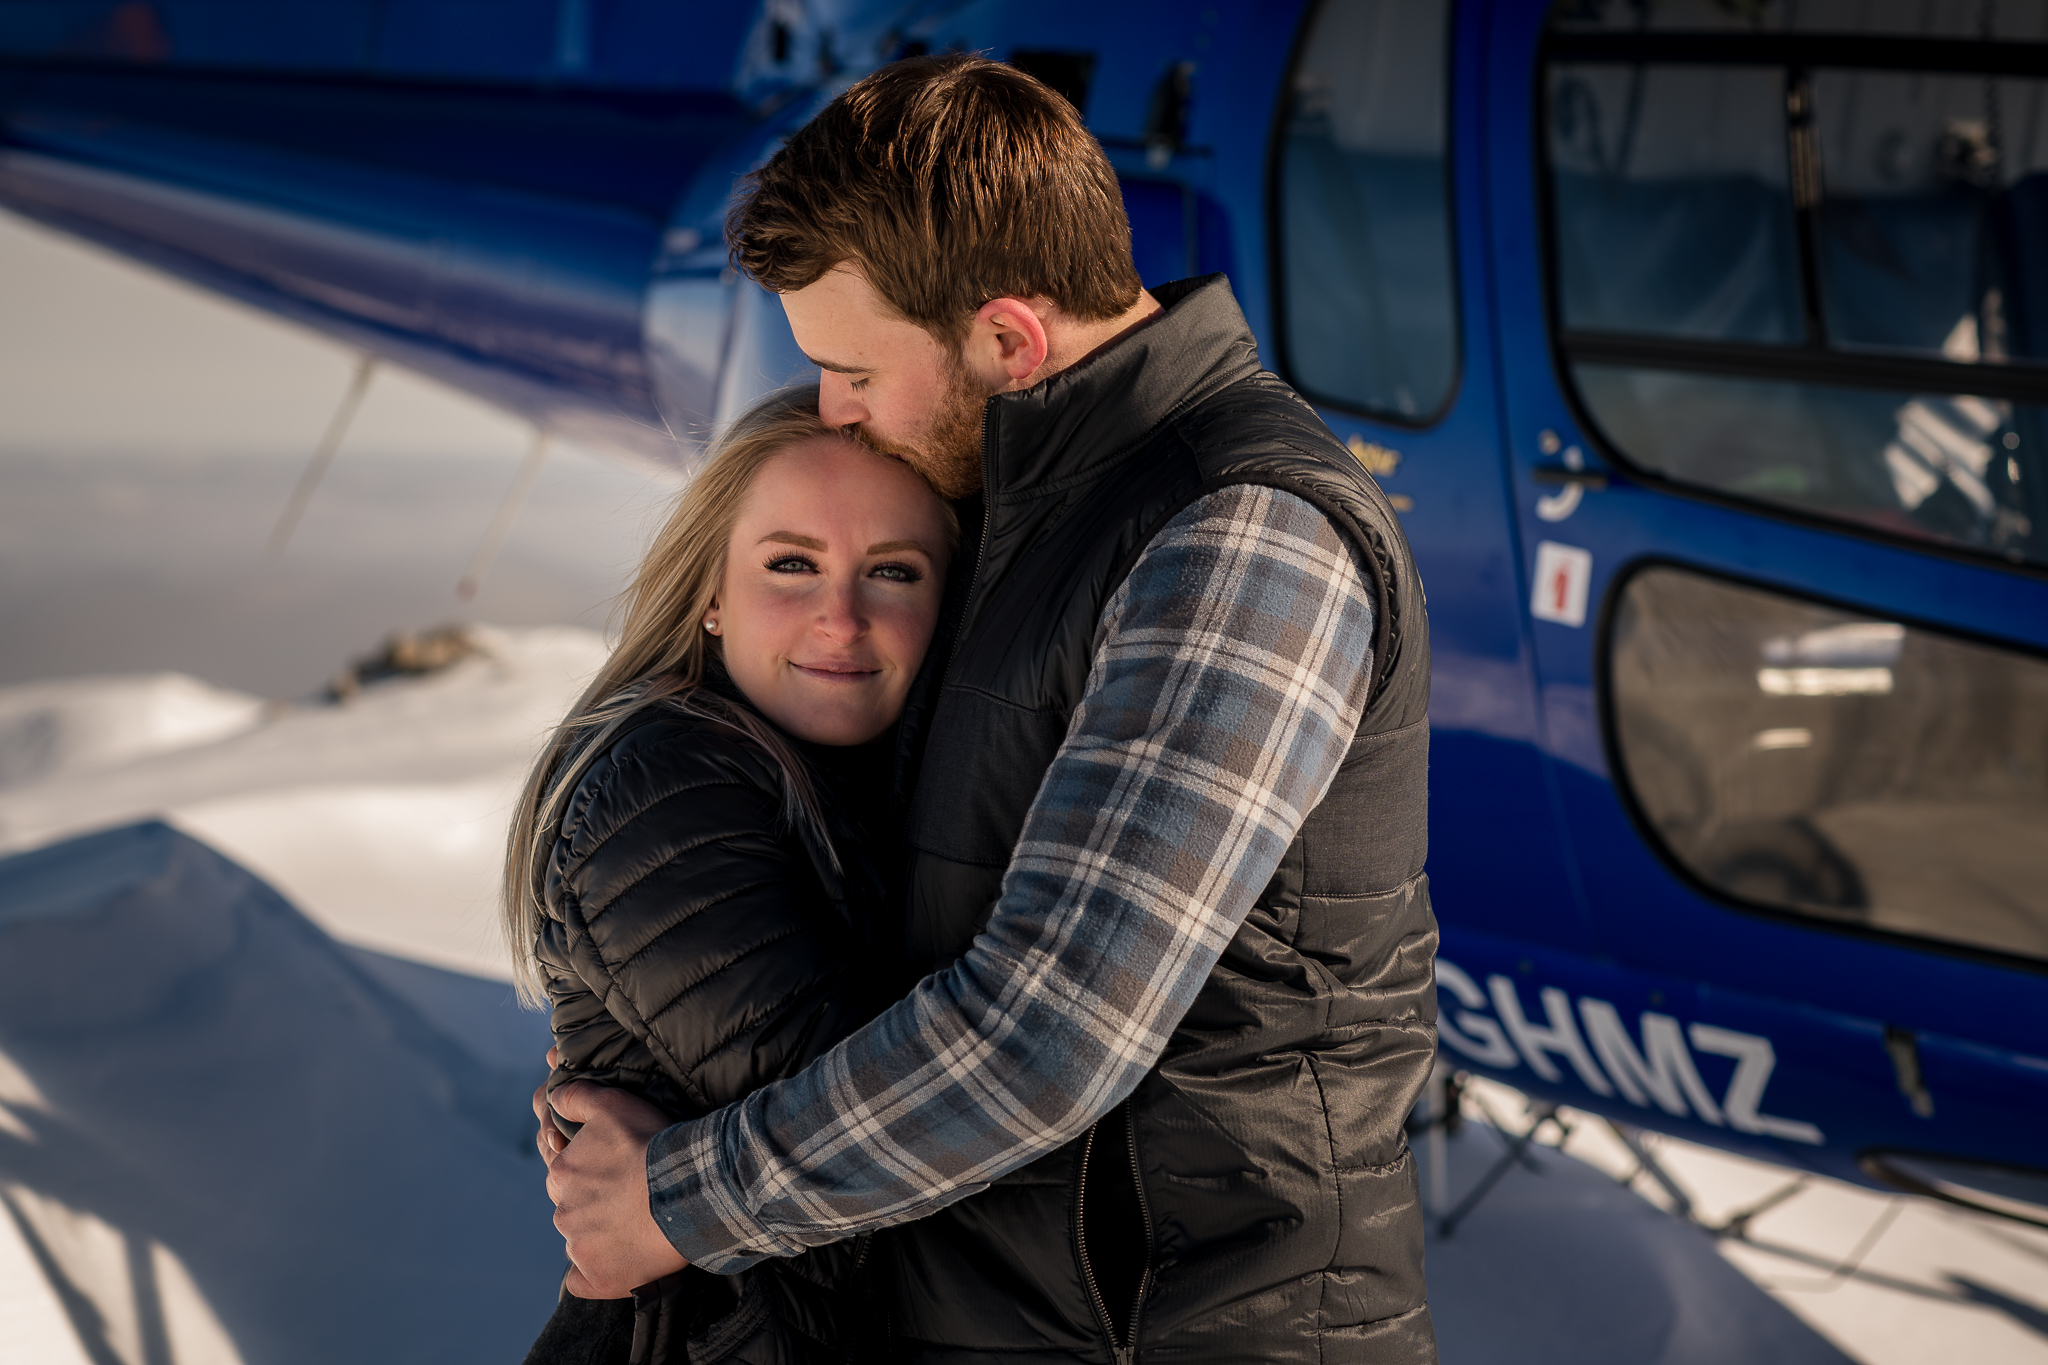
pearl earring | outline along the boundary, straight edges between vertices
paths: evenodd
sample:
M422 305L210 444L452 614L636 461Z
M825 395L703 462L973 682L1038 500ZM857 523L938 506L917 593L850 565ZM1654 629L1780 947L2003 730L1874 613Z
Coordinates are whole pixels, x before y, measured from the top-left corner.
M718 633L718 629L715 618L711 617L707 617L704 621L704 627L706 631L715 635Z

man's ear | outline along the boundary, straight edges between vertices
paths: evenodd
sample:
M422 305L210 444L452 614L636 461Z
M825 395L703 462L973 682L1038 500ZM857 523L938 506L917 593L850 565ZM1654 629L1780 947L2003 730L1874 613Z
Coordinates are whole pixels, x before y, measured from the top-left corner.
M1028 301L1012 297L1000 297L984 303L974 316L965 348L967 362L994 391L1028 387L1045 365L1051 350L1044 316L1053 308L1049 300Z

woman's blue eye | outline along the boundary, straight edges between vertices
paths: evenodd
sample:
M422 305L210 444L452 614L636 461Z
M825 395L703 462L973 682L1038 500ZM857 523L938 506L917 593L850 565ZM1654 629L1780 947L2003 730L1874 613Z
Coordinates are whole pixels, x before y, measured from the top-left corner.
M815 564L804 556L796 555L783 555L769 561L765 567L772 573L797 573L815 571Z
M922 572L912 565L901 563L886 563L875 567L873 573L897 582L914 583L921 581L923 577Z

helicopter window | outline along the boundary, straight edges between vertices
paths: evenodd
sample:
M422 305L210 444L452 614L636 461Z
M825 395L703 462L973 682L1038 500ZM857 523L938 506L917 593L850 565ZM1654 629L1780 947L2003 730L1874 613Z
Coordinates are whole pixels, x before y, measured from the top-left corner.
M1773 108L1784 77L1772 69L1679 67L1635 68L1586 67L1559 78L1553 96L1553 192L1560 299L1567 328L1763 343L1793 343L1802 336L1797 237L1782 137Z
M1553 28L1567 32L1609 32L1676 31L1688 34L1784 32L1788 33L1867 34L1914 38L1999 39L2048 39L2048 0L1973 0L1969 4L1872 3L1867 0L1631 0L1560 0L1550 15Z
M1970 363L2001 359L2048 360L2048 250L2038 243L2048 224L2048 119L2043 118L2048 82L1921 73L1821 70L1812 75L1816 128L1826 183L1816 222L1817 263L1827 334L1843 347L1883 348Z
M1456 380L1457 349L1446 166L1448 0L1328 0L1316 10L1303 37L1282 117L1277 204L1282 350L1289 375L1303 391L1331 403L1410 423L1428 422L1447 406Z
M2048 961L2048 661L1659 565L1634 574L1619 593L1608 640L1609 702L1618 769L1644 822L1674 862L1716 892L1750 904L1898 934Z
M2048 0L1912 8L1925 22L1849 23L1841 16L1885 7L1680 0L1650 8L1577 0L1555 11L1546 49L1550 230L1560 350L1586 413L1620 459L1647 474L2018 562L2048 563L2048 79Z

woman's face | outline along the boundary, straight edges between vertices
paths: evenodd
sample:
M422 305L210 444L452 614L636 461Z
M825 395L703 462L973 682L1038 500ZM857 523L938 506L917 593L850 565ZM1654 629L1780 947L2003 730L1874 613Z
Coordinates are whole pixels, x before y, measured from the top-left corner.
M757 709L785 730L812 742L852 746L877 737L897 719L936 625L946 562L944 510L934 492L904 464L837 436L819 436L776 454L758 471L733 528L717 602L712 611L730 677Z

